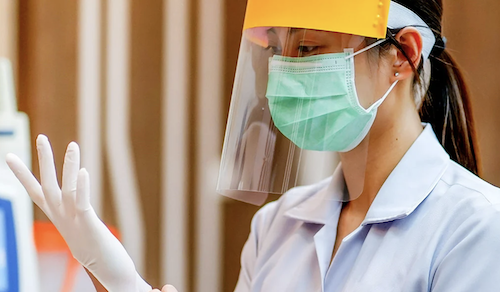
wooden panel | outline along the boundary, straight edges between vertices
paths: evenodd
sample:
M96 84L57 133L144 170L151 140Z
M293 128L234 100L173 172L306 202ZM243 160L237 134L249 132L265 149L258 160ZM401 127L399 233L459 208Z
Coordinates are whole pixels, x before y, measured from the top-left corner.
M496 37L500 23L500 2L493 0L470 1L464 0L447 0L445 4L445 35L449 41L449 47L464 71L471 91L476 122L476 128L478 132L484 172L483 177L492 183L500 186L500 153L498 149L500 141L500 134L498 127L500 120L498 113L500 109L500 84L498 80L498 64L500 64L500 38Z
M160 162L161 123L162 65L162 4L163 0L133 0L131 4L131 78L130 82L131 90L131 129L135 163L141 197L146 229L146 260L147 264L146 279L150 284L159 286L160 266L159 257L160 245L159 235L160 225Z
M19 29L19 100L20 110L28 113L31 120L31 130L34 146L34 139L38 133L43 133L49 136L54 149L57 167L61 167L66 146L70 141L76 139L76 77L77 7L76 1L56 0L22 0L20 2ZM38 174L38 166L36 153L33 148L33 166L36 174ZM38 211L35 218L44 218Z
M196 247L197 238L196 225L196 215L197 198L198 194L196 192L198 185L196 168L202 167L195 158L197 155L196 151L200 144L197 139L196 121L197 117L193 114L188 117L188 129L192 134L188 137L189 143L188 156L188 183L187 190L188 194L187 203L187 208L188 220L187 224L189 228L187 236L187 250L190 252L187 264L187 282L186 287L188 291L200 291L196 285L197 270L195 266L198 260L198 255ZM194 110L196 106L198 75L194 73L198 70L197 58L200 49L198 35L199 20L198 18L200 6L199 2L204 0L185 0L189 2L189 17L190 25L189 30L190 38L189 40L190 54L188 69L190 73L189 80L189 99L187 107Z
M223 230L222 228L223 240L223 279L222 283L223 291L229 292L234 290L238 277L240 269L240 256L242 248L248 237L251 219L258 208L247 204L228 199L223 201ZM225 101L223 105L224 120L226 122L236 68L238 54L241 38L246 4L247 0L225 0L225 77L223 90Z
M225 3L225 49L226 47L225 53L226 57L225 62L225 72L224 93L227 99L225 103L224 113L228 112L233 83L236 69L237 60L242 33L246 4L247 0L226 0Z
M229 199L225 201L223 219L224 226L223 233L224 237L223 241L224 245L223 274L224 278L223 285L223 291L228 292L234 291L235 286L237 282L240 270L240 257L243 246L247 239L250 231L250 225L252 217L259 208L248 204Z

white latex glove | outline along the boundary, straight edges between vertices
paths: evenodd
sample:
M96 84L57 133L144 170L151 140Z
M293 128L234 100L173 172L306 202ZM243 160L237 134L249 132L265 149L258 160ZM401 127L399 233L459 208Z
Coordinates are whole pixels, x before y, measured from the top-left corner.
M157 289L152 290L151 292L178 292L175 287L174 287L170 285L167 285L163 287L161 291Z
M153 289L137 273L133 262L122 245L97 216L89 201L90 190L89 185L89 173L84 169L80 169L80 153L78 145L73 142L68 146L64 161L62 184L62 190L59 186L51 146L46 136L40 134L37 139L37 147L41 180L41 185L21 160L13 154L7 154L7 162L10 168L26 189L34 203L40 207L56 227L67 243L75 259L88 269L109 292L149 292Z
M161 291L162 292L178 292L174 286L170 285L167 285L163 287Z

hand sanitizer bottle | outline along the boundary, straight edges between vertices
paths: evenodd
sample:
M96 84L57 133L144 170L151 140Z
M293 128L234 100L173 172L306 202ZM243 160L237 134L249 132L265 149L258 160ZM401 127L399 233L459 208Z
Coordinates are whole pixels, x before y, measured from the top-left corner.
M29 121L27 115L17 111L12 69L10 61L0 57L0 292L39 292L38 277L38 267L36 250L33 237L33 204L23 187L8 167L5 161L6 153L13 153L17 155L30 167L31 163L31 154L29 128Z

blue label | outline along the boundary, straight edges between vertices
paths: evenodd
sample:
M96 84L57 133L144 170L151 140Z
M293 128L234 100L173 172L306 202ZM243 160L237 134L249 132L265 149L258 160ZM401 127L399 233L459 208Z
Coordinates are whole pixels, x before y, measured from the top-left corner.
M0 198L0 292L19 292L19 269L18 264L17 241L15 230L12 206L11 202Z

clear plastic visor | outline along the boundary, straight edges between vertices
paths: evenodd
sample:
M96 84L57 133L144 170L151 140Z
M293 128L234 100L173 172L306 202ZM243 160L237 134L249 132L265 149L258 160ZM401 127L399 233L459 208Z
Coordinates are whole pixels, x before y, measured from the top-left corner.
M355 79L358 60L349 56L376 41L366 37L339 33L299 28L269 27L260 27L244 30L234 83L217 189L219 193L232 198L257 205L264 203L269 194L282 194L296 186L313 184L334 176L336 193L331 197L342 202L356 199L363 191L368 141L364 125L374 123L364 112L377 100L376 96L366 95L358 100ZM343 155L356 155L356 185L349 189L344 185L339 185L339 181L343 183L343 169L339 162ZM334 70L320 71L325 65L331 66ZM364 115L364 119L352 120L356 115ZM358 62L367 62L366 58L361 58Z
M313 55L333 53L342 53L345 49L350 48L356 50L364 48L365 37L361 36L326 31L298 28L272 27L258 27L245 30L244 35L244 41L247 40L255 44L272 53L289 57L304 57Z

